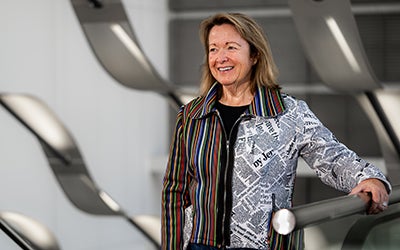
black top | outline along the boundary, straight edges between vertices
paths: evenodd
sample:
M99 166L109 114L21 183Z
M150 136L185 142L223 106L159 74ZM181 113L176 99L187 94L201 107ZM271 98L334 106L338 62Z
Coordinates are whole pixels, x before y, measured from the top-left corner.
M228 106L223 104L217 101L216 105L216 109L219 111L222 121L224 127L228 137L229 137L231 130L234 125L235 122L237 121L241 114L243 114L246 109L247 109L249 105L241 106Z

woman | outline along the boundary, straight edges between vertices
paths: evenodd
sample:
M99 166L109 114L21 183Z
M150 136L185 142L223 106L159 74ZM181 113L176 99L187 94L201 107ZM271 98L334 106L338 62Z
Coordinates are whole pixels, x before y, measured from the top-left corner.
M178 114L175 132L171 146L169 159L165 175L162 196L162 248L172 250L183 249L184 243L183 231L185 222L185 209L191 206L193 212L189 216L185 224L191 225L188 249L284 249L301 248L302 236L295 233L285 238L275 233L270 225L272 213L278 209L291 207L291 203L298 157L303 157L323 182L339 190L352 193L367 192L373 194L369 213L377 213L385 209L391 187L379 169L365 162L342 144L338 142L329 130L323 126L303 101L281 94L276 79L276 71L267 40L259 26L250 18L241 14L222 14L213 16L201 22L200 35L206 51L206 62L204 66L200 96L181 108Z

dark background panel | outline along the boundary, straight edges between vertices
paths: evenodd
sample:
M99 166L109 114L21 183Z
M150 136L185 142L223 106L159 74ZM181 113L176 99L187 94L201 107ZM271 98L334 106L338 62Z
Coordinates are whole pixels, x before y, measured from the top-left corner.
M182 11L205 10L227 10L237 8L245 9L252 8L264 7L279 6L287 6L287 1L277 0L245 0L247 1L239 0L181 0L169 0L169 8L173 11Z
M204 50L199 39L199 29L200 19L198 20L172 20L170 23L170 39L169 43L170 51L170 74L172 82L178 86L193 87L198 87L200 82L201 70L204 58Z
M279 81L281 84L296 83L307 83L310 81L307 66L308 63L305 57L301 43L294 27L294 24L291 18L284 17L272 18L261 18L257 17L256 20L264 30L269 41L274 59L279 71Z
M169 0L169 7L171 11L182 11L205 10L220 10L241 9L275 7L288 7L288 1L282 0L226 0ZM381 3L398 3L398 0L351 0L351 4L369 4L378 2Z

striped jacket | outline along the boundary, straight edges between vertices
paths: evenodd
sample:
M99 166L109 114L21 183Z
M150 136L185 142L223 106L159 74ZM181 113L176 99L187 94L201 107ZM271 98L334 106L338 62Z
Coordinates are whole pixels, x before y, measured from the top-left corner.
M272 213L278 209L291 207L291 203L298 157L303 157L324 183L343 191L348 192L362 180L373 177L383 180L390 187L380 170L361 159L352 151L336 140L330 131L318 120L305 103L289 96L282 96L279 91L260 87L256 91L255 96L247 111L241 116L234 126L235 133L228 135L225 131L218 112L214 106L216 101L219 84L215 84L206 96L197 98L181 108L177 116L176 128L170 149L170 153L164 178L162 194L162 249L174 250L183 249L184 240L183 233L185 222L185 209L190 206L193 212L186 223L192 227L189 242L215 246L246 247L260 249L290 249L290 244L301 244L301 236L296 234L288 236L285 241L273 232L270 223Z

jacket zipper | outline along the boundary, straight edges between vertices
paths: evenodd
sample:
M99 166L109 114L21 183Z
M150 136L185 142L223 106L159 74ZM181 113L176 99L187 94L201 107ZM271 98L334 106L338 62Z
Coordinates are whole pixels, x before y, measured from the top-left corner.
M225 189L223 197L223 206L222 221L219 222L223 225L221 226L222 234L222 239L217 239L218 248L226 245L226 243L230 244L230 232L226 232L226 230L227 224L231 224L229 219L229 223L226 223L227 209L227 193L226 191L228 183L228 174L230 162L230 156L231 152L230 151L232 140L232 133L236 128L236 127L246 114L245 113L241 114L239 118L236 120L231 129L231 131L229 131L229 135L227 138L227 133L222 120L218 111L218 109L216 112L221 124L224 136L226 141L226 162L224 172L224 177L223 182L224 180L223 186L224 184Z

